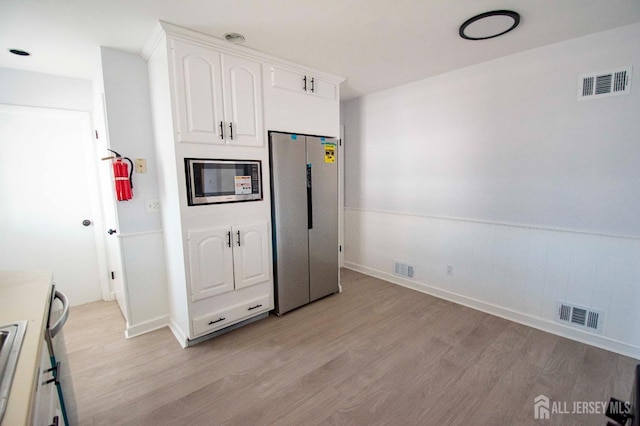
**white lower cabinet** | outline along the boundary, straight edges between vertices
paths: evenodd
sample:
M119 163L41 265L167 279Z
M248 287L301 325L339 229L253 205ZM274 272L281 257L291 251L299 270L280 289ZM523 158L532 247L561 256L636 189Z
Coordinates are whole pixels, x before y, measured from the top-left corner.
M193 230L187 232L189 256L189 264L191 295L192 302L264 282L270 280L270 266L269 247L270 241L267 222Z
M38 383L36 394L33 426L64 425L64 422L62 414L55 381L55 375L51 365L51 360L46 342L43 342L41 354Z
M270 237L269 224L265 222L201 229L187 230L188 250L188 260L192 318L190 338L195 338L229 326L262 313L267 312L273 308L272 298L273 292L271 277Z

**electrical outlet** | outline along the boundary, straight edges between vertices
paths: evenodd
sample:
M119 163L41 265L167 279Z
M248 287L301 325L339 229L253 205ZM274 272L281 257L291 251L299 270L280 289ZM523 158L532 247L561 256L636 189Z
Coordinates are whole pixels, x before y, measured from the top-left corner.
M161 207L159 199L149 199L151 200L146 200L145 204L146 206L146 211L151 213L158 212L159 212Z
M135 167L136 173L145 173L147 172L146 159L140 158L136 158L135 161Z
M453 266L449 265L447 265L446 272L447 275L449 276L453 276Z

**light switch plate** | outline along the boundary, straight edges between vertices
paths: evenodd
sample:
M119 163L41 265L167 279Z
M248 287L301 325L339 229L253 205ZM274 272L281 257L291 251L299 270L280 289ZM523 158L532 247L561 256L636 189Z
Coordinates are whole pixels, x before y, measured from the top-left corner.
M150 199L145 201L146 211L151 213L158 212L159 212L161 207L159 199Z

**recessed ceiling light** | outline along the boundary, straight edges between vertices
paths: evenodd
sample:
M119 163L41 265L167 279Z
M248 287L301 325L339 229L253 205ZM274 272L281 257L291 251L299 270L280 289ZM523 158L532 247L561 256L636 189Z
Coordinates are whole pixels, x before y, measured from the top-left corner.
M23 50L17 49L8 49L10 53L12 53L19 56L29 56L32 55L28 52Z
M238 33L226 33L224 36L225 40L236 44L240 44L244 42L246 38L242 35Z
M460 37L469 40L484 40L500 36L516 28L520 21L520 16L517 12L506 10L497 10L480 14L473 17L464 22L460 27L459 32Z

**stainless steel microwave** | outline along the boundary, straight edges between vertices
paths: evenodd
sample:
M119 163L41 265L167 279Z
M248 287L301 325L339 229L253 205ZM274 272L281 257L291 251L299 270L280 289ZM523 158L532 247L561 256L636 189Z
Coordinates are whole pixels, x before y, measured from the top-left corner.
M251 201L258 201L263 199L262 191L261 166L261 160L233 160L211 159L185 158L188 206L210 204Z

